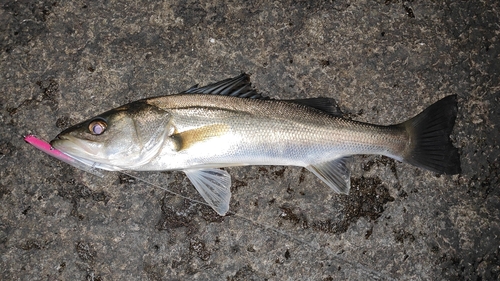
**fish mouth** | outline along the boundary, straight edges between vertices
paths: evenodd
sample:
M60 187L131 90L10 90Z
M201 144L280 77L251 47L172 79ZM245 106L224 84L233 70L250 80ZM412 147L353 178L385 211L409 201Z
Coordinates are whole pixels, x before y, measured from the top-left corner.
M58 136L50 142L50 145L75 161L70 164L83 170L102 177L101 173L95 171L96 168L105 170L110 171L117 171L121 170L120 168L115 166L99 162L99 161L94 160L98 157L95 157L97 149L93 149L88 145L93 143L92 141L82 140L81 139L69 136Z
M88 157L96 156L98 151L95 147L95 143L93 147L93 142L86 140L84 140L70 136L64 135L59 135L50 142L53 147L70 156L77 158L83 158L87 160L93 160Z

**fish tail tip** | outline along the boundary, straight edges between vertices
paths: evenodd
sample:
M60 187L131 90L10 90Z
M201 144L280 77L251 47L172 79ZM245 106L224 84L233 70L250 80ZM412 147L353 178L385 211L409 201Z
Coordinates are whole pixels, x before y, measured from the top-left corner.
M406 162L441 174L457 174L461 173L460 157L458 149L452 143L450 136L454 126L457 113L457 95L450 95L440 100L433 104L413 118L403 123L410 135L410 145L403 157Z

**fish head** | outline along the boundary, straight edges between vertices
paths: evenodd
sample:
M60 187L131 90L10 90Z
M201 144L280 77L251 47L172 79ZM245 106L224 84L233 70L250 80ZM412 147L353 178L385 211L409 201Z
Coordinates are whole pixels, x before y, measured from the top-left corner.
M147 163L159 153L169 131L169 122L171 118L168 112L153 105L149 105L146 100L139 100L111 110L62 131L51 143L53 147L83 163L99 168L112 171L131 169L142 166Z

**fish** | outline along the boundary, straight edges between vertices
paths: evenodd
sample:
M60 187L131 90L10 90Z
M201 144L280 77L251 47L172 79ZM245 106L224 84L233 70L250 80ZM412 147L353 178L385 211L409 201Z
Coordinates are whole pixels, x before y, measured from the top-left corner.
M183 171L206 202L222 217L228 212L231 195L231 175L221 168L252 165L276 165L304 167L315 175L334 191L341 194L348 194L350 187L350 160L352 155L365 154L383 155L440 174L457 174L461 172L459 152L450 139L457 114L457 95L449 95L429 106L419 114L399 124L388 125L377 125L346 119L334 99L325 97L284 100L272 99L257 92L250 83L249 75L243 74L202 87L194 86L180 93L141 99L105 112L62 131L50 143L54 148L88 166L109 171Z

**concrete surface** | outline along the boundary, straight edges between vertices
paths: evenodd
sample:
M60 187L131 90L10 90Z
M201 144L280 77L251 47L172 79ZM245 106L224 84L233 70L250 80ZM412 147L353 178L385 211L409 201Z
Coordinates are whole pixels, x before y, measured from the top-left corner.
M2 280L450 280L500 280L499 122L500 118L499 1L489 1L241 1L33 1L2 1L0 12L0 273ZM192 199L201 199L182 173L136 173L145 182L117 173L107 173L105 178L94 177L49 157L23 142L21 136L32 133L48 141L66 127L121 104L144 97L176 93L197 83L205 84L237 75L242 71L252 73L253 84L260 91L275 98L334 97L352 119L386 125L405 120L446 95L458 94L460 105L453 140L460 149L463 173L455 176L441 176L382 157L358 156L352 162L352 191L349 196L335 195L308 171L294 167L248 167L227 169L233 176L232 214L222 218L205 206L171 195L160 188L165 186Z

